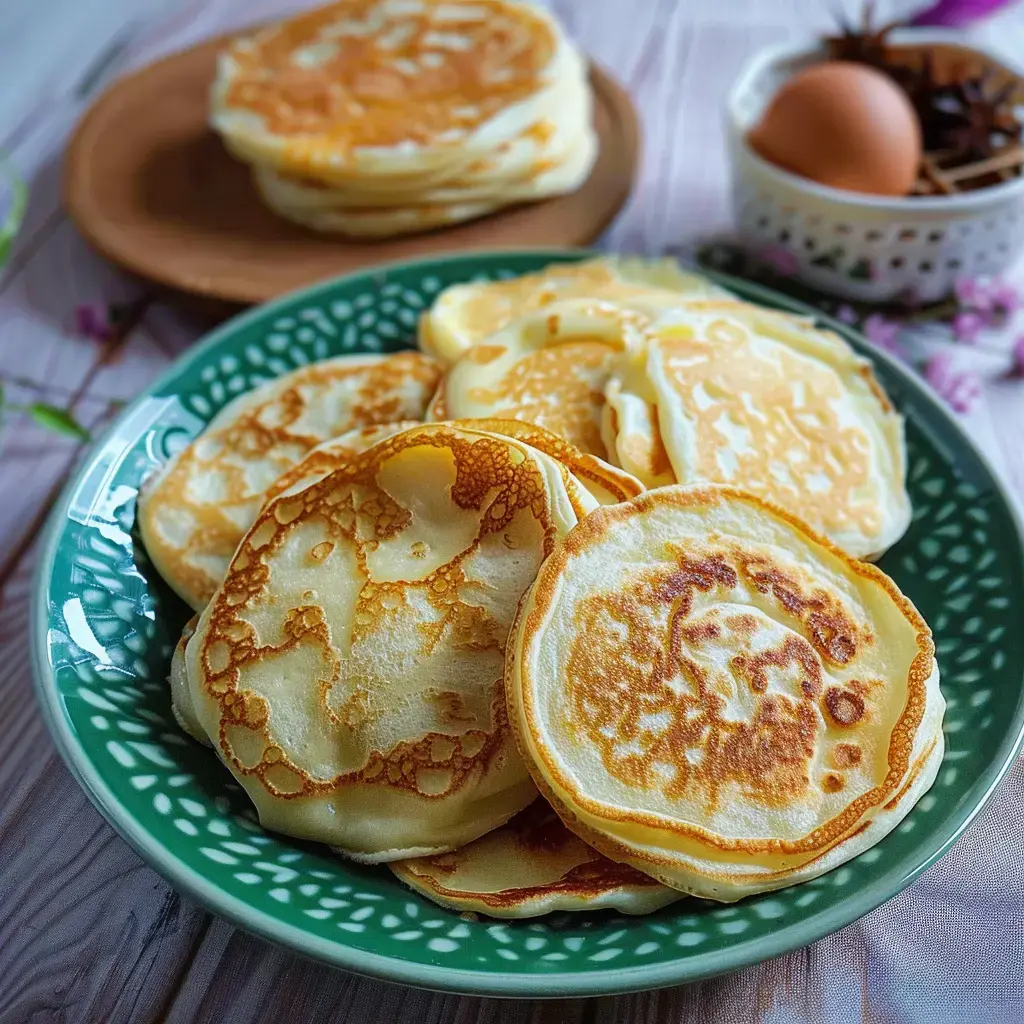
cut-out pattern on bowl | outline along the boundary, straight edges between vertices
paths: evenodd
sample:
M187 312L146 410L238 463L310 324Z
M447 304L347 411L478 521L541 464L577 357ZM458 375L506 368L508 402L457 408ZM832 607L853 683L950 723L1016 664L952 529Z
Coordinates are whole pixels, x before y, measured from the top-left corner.
M946 698L947 755L934 788L895 832L855 861L815 881L728 907L688 900L636 920L611 913L559 914L524 923L471 920L438 908L403 888L388 871L345 863L325 849L263 832L245 797L210 751L187 738L173 722L164 678L173 644L188 612L156 577L132 531L136 491L144 476L194 435L235 393L311 360L344 352L397 350L411 343L417 316L446 284L482 276L505 277L544 266L553 254L508 254L453 258L329 283L234 321L209 338L129 410L92 458L54 522L42 568L36 640L40 693L62 752L109 818L162 872L222 914L330 962L407 982L472 991L561 994L620 990L690 980L796 947L848 921L887 898L949 842L990 788L1015 745L1022 715L1024 581L1020 543L1010 510L995 481L945 413L901 370L884 361L879 375L908 417L909 485L916 513L908 534L882 562L934 627ZM793 303L753 286L738 285L749 299L793 307Z

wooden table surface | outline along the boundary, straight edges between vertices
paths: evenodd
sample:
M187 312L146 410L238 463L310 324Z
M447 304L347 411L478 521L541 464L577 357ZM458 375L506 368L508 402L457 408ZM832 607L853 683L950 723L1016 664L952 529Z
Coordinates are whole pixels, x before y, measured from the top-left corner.
M37 1022L210 1021L226 1024L311 1020L319 1022L643 1022L893 1020L891 1007L873 1006L867 987L849 995L849 1016L828 1014L808 995L831 965L837 940L810 948L728 977L658 993L572 1002L487 1000L426 993L368 980L307 962L234 928L180 897L121 840L94 809L56 755L32 697L28 663L27 598L41 522L83 452L81 447L10 415L0 446L0 1024ZM218 32L288 8L285 0L5 0L0 5L0 60L5 82L0 99L0 147L32 184L30 210L0 285L0 369L12 402L31 393L19 380L33 383L56 403L68 403L89 427L100 427L204 330L201 322L161 302L89 251L61 210L57 191L68 130L95 96L118 73ZM655 254L724 228L729 221L720 100L746 54L770 42L807 35L828 25L834 4L805 0L561 0L554 4L573 35L629 87L642 114L646 139L643 169L633 200L606 236L610 247ZM1024 385L993 380L966 426L1019 497L1024 496ZM94 301L132 301L130 316L104 344L75 335L72 323L76 305ZM1011 50L1024 40L1023 14L1009 11L982 31Z

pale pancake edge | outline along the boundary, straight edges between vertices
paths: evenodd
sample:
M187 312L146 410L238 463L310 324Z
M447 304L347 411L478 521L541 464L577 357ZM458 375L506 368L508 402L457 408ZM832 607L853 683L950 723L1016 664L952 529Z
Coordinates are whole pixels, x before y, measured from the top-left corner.
M394 862L389 865L397 877L417 892L448 909L502 918L527 918L558 911L589 911L612 908L626 914L646 914L681 898L681 893L658 883L643 873L604 857L568 830L544 800L539 798L512 819L468 845L451 852L430 857Z

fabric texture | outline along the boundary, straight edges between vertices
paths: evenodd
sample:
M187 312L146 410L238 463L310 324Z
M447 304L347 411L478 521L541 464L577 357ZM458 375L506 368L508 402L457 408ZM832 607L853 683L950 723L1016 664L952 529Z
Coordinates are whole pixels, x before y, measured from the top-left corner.
M958 1024L1021 1024L1024 1020L1024 759L1018 759L987 806L950 851L903 892L854 924L803 949L730 975L670 991L649 1008L650 1017L622 1017L631 1020L671 1021L675 1024Z

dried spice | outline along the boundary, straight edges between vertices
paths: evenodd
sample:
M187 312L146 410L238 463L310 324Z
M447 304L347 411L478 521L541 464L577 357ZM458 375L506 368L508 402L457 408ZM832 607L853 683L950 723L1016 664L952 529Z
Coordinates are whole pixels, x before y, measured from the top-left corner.
M1022 126L1015 112L1015 95L1022 83L1014 79L998 83L996 69L969 67L966 61L938 72L933 50L892 46L888 35L903 22L874 25L874 2L865 5L859 25L841 24L839 34L823 39L829 58L866 64L889 75L907 94L920 121L925 157L916 193L949 193L995 184L1021 173L1024 151L1021 146Z
M888 53L887 34L899 26L901 22L892 22L877 28L873 25L875 8L873 0L864 6L859 27L841 22L839 35L824 38L829 60L851 61L871 66L891 74L891 65Z
M949 150L951 160L958 164L988 159L1007 146L1020 141L1022 125L1015 116L1012 99L1017 84L1011 81L999 87L992 85L993 72L987 68L981 74L937 87L931 97L929 112L934 119L934 130L937 137L936 148Z

